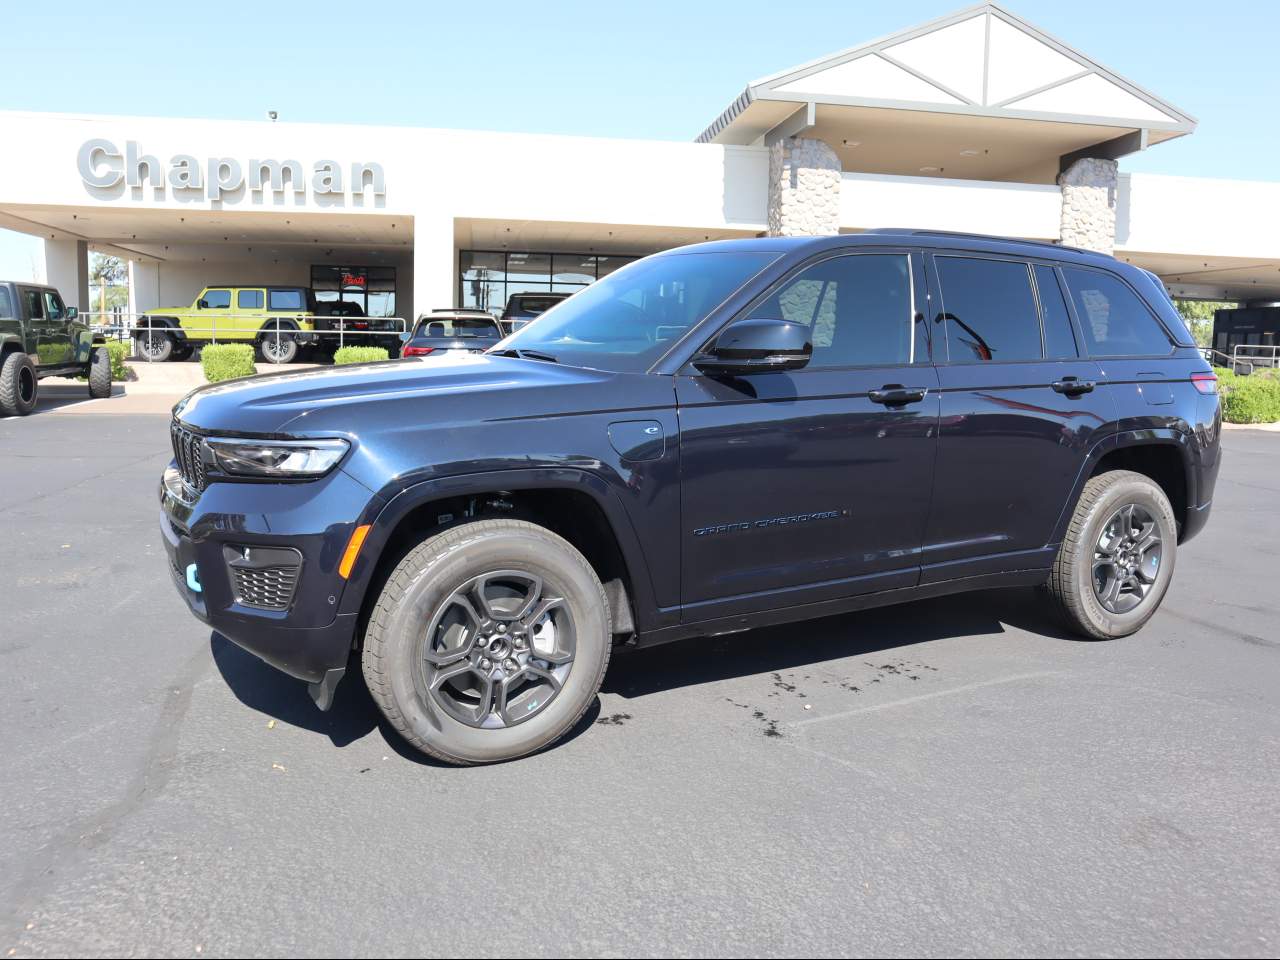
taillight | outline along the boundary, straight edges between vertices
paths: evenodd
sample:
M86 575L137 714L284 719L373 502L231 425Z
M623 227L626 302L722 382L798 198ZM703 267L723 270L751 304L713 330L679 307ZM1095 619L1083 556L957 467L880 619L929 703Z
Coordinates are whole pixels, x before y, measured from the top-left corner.
M1193 373L1191 376L1191 381L1199 393L1206 395L1217 394L1217 376L1213 373Z
M408 357L413 356L424 356L432 353L435 348L407 345L402 351L402 356Z

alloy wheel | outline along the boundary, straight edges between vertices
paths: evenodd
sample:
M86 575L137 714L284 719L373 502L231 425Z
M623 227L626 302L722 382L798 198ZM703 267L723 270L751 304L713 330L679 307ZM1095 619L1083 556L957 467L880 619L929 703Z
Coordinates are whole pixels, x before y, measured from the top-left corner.
M1126 614L1137 608L1149 595L1158 575L1163 551L1163 544L1159 524L1149 510L1142 505L1130 503L1120 507L1103 526L1094 549L1092 572L1093 588L1097 599L1106 610L1114 614Z
M561 691L572 667L576 646L576 633L572 614L564 599L548 590L543 578L529 572L509 569L482 574L463 583L440 604L430 620L420 648L424 687L433 703L454 719L475 728L503 728L517 725L543 712Z

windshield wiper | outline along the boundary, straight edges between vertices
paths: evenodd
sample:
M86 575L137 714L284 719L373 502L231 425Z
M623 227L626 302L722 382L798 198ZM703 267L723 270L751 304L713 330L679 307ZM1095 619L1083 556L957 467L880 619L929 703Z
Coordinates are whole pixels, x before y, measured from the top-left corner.
M552 355L541 351L526 349L508 348L503 350L495 352L495 355L506 356L513 356L517 358L535 360L554 363L558 363L558 359Z

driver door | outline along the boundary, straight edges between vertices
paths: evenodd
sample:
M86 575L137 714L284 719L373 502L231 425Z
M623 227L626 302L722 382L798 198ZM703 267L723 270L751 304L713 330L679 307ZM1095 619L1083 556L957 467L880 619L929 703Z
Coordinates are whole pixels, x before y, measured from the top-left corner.
M932 491L939 407L936 372L930 361L924 271L919 252L879 248L865 252L840 252L798 269L766 293L744 316L785 319L812 327L813 356L803 370L724 377L693 373L677 376L682 478L682 620L697 621L916 585L919 578L921 545Z

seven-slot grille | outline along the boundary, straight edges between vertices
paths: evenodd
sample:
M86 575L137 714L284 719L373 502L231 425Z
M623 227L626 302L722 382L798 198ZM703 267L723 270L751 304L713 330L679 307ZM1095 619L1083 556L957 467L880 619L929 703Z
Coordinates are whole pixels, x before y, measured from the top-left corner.
M197 492L203 491L207 484L206 467L202 454L204 442L202 437L185 427L175 418L171 424L171 439L175 457L181 477L187 485Z
M289 607L296 587L299 565L278 565L254 568L232 566L236 599L242 605L276 611L284 610Z

